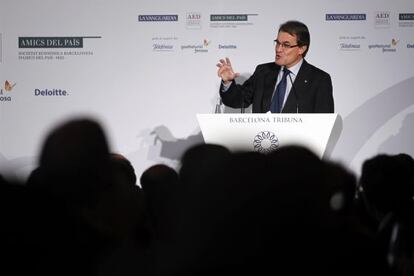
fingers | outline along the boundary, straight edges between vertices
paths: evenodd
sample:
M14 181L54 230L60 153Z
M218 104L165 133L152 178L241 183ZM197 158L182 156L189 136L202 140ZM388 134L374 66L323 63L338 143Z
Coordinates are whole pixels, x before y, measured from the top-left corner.
M227 57L224 59L220 59L218 64L217 62L216 66L219 68L217 72L217 75L221 78L226 81L232 80L235 78L239 77L241 75L238 73L234 73L232 67L230 59Z
M227 71L226 70L226 67L225 66L221 66L221 68L220 66L217 73L220 78L223 78L223 72Z
M217 67L226 66L231 66L231 63L229 58L227 56L225 59L220 59L218 64L217 62Z
M220 59L220 62L215 65L219 68L223 68L221 67L226 66L226 64L223 59Z
M228 66L231 66L231 63L229 58L228 57L224 58L226 59L226 62Z
M219 68L217 73L219 77L222 77L223 72L228 71L226 70L231 69L231 67L229 68L227 61L225 59L221 59L218 61L220 62L215 65Z

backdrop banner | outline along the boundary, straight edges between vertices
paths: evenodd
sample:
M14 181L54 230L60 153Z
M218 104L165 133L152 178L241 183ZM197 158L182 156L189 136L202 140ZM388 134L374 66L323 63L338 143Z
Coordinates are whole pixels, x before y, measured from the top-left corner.
M39 152L46 135L56 125L70 118L90 115L102 124L110 141L111 150L125 155L135 167L137 175L154 163L163 163L178 168L181 155L188 147L203 141L195 114L204 113L237 113L241 111L220 106L218 91L220 82L216 72L216 64L220 58L229 57L235 70L242 74L237 81L242 82L252 74L257 64L273 61L275 54L273 42L280 24L288 20L299 20L308 25L311 35L311 42L306 61L331 74L334 89L335 111L343 120L342 134L331 155L331 159L342 163L358 174L363 161L379 153L407 153L414 156L414 131L410 130L414 124L414 71L412 67L414 59L414 0L338 1L316 0L311 2L304 0L281 1L265 0L256 1L238 0L218 1L183 0L171 1L164 0L116 1L90 0L56 1L1 0L0 8L0 170L6 174L25 176L37 165Z

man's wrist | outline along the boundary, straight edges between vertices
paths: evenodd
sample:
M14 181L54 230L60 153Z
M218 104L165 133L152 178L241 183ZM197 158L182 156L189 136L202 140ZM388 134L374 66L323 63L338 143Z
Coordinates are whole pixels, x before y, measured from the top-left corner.
M227 91L227 89L228 91L232 83L232 81L228 81L226 82L222 80L221 91L223 93Z

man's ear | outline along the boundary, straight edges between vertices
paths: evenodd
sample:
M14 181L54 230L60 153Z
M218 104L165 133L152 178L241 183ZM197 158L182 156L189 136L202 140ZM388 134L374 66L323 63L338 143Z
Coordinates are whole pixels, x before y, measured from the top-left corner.
M303 53L307 50L308 46L306 45L301 46L299 47L300 53L303 57Z

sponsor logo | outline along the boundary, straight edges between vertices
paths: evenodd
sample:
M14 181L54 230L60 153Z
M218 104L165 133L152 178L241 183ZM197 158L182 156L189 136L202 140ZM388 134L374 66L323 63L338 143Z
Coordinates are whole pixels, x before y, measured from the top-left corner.
M414 21L414 13L400 13L399 16L399 20L404 21Z
M262 131L255 136L253 140L253 147L255 151L262 153L269 153L275 150L279 147L279 140L277 136L272 132L268 131Z
M362 49L362 45L361 43L367 38L364 36L340 36L339 39L339 50L342 51L358 51Z
M248 18L249 14L211 14L210 17L210 21L248 21Z
M391 42L392 46L395 46L393 47L397 46L397 45L399 41L393 38Z
M92 56L94 53L90 50L84 50L85 46L85 39L98 39L102 36L87 36L77 37L79 36L72 37L68 36L66 37L18 37L18 45L19 49L18 55L18 59L24 61L39 61L62 60L66 58L77 56Z
M326 21L365 21L366 19L366 14L362 13L363 14L326 14L325 17Z
M178 20L178 15L176 14L170 14L166 15L138 15L138 21L141 22L177 22Z
M176 47L176 43L175 43L178 39L177 37L173 36L169 36L167 37L153 37L152 40L152 50L155 52L170 52L175 51Z
M219 50L233 50L237 49L237 45L232 44L222 45L224 44L219 44L218 47Z
M353 51L360 50L361 48L361 44L347 43L343 42L339 44L339 49L345 51Z
M181 50L194 50L194 53L206 53L208 52L208 48L211 43L211 41L204 39L201 44L183 45L181 46Z
M375 22L374 23L376 28L388 28L391 26L390 17L390 12L388 11L380 11L375 13L374 18Z
M162 52L167 51L169 52L174 51L174 45L170 44L165 44L155 43L152 45L153 51L158 52Z
M394 38L393 38L390 43L386 44L374 44L368 45L369 50L377 49L381 49L383 53L390 52L396 52L397 50L397 48L396 48L399 42L400 41Z
M83 48L84 44L84 39L93 38L102 38L99 36L90 36L86 37L19 37L18 42L19 48Z
M414 44L407 44L407 48L410 49L414 49Z
M202 27L202 14L199 12L190 12L186 14L186 28L189 29L201 29Z
M65 97L70 95L69 94L66 90L62 89L34 89L34 96L38 96L49 97L53 96L53 97L57 96L57 97L61 96Z
M4 84L0 90L0 102L10 102L12 101L12 97L10 93L14 88L16 84L17 83L13 83L10 81L6 80Z
M255 25L252 21L252 17L258 16L258 14L210 14L210 27L213 28L234 28Z
M400 13L399 16L399 26L402 27L414 27L414 13Z
M4 90L8 92L12 91L14 87L16 84L16 83L13 84L7 80L6 79L4 86Z

